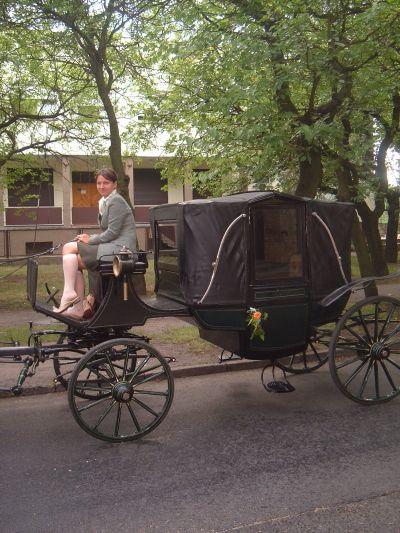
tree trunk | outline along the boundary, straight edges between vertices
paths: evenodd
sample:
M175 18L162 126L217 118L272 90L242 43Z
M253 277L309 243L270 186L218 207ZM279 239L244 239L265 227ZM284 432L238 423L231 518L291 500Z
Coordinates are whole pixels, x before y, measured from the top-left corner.
M118 177L118 182L119 190L121 194L133 209L129 196L129 178L125 173L122 157L122 146L118 122L113 104L110 98L108 85L105 79L101 64L98 64L95 59L91 59L91 65L92 71L96 81L97 90L103 104L108 120L110 135L110 143L109 152L112 166Z
M357 216L355 216L352 231L352 238L356 253L359 265L361 277L368 277L373 275L373 271L372 264L365 237L362 230L360 222ZM366 297L370 296L374 296L378 294L377 288L375 282L364 289L365 295Z
M372 262L373 274L377 276L382 276L388 274L388 268L386 263L382 241L379 231L378 218L375 212L371 211L365 202L357 202L356 207L362 222L362 228L366 238Z
M356 214L354 218L352 233L352 239L356 254L360 270L361 277L368 277L373 275L372 263L365 236L359 220ZM342 162L341 169L337 172L338 186L338 200L348 202L352 201L352 181L349 167ZM375 282L364 289L365 297L378 295L377 288Z
M321 153L320 149L316 147L310 147L307 159L300 161L299 170L300 172L299 181L295 192L296 196L313 198L315 197L322 182L323 172Z
M387 261L393 263L397 263L398 256L397 239L399 219L399 197L400 191L396 190L390 189L387 194L388 208L388 220L386 236L386 243L385 252Z

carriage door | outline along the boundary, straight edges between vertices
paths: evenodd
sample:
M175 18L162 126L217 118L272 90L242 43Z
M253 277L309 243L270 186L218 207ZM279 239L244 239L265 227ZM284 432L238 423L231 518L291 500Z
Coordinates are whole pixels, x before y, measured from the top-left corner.
M256 204L251 210L251 230L250 273L251 277L250 288L250 305L258 309L262 309L268 312L269 318L267 326L268 330L265 341L270 347L294 346L303 343L308 329L308 293L305 254L305 209L303 203L273 199Z

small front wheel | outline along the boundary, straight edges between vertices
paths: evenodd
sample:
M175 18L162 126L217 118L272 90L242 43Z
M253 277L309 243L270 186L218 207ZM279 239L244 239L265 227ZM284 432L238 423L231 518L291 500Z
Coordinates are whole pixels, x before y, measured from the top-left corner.
M361 404L374 404L383 403L391 400L399 394L400 390L400 301L391 297L381 296L369 297L357 303L344 314L338 323L332 337L329 349L329 361L332 378L339 389L349 398Z
M165 417L172 403L174 391L173 376L168 363L155 349L145 342L134 339L119 338L104 342L94 347L78 363L70 379L68 390L69 404L74 417L82 429L94 437L111 442L120 442L138 439L156 428ZM97 391L98 397L94 398ZM90 394L91 398L86 397Z

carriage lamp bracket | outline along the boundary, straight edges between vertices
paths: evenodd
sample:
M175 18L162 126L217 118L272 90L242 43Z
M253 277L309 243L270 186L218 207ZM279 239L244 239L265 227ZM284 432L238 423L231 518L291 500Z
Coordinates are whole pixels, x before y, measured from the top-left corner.
M127 274L133 272L135 267L136 259L134 255L129 249L123 246L119 253L114 256L112 270L113 268L113 273L116 278L123 276L123 301L128 301L128 281Z

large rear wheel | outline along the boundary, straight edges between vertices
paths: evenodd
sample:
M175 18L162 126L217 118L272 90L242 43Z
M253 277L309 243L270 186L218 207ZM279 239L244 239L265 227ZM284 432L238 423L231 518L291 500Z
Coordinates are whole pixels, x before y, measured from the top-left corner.
M276 360L275 364L287 373L296 374L303 374L312 372L318 369L326 363L328 359L328 347L331 332L327 330L317 329L310 336L306 347L302 352Z
M329 349L329 360L331 375L336 385L347 397L361 404L376 404L390 401L400 393L400 301L391 297L377 296L364 299L357 303L344 314L338 323L332 337Z
M165 417L172 403L174 389L172 372L167 361L150 345L140 340L121 338L107 341L94 347L80 360L71 376L68 389L69 403L73 416L81 427L93 437L112 442L130 441L142 437L157 427Z

